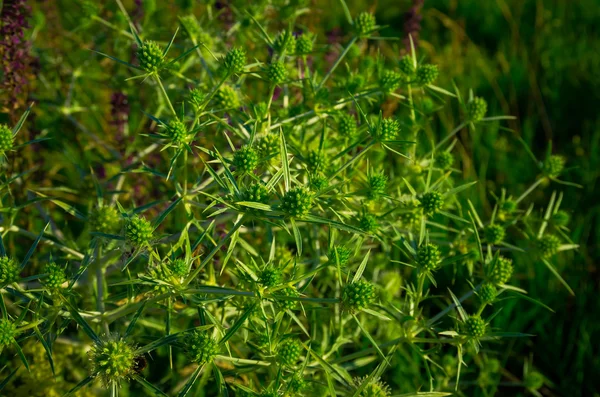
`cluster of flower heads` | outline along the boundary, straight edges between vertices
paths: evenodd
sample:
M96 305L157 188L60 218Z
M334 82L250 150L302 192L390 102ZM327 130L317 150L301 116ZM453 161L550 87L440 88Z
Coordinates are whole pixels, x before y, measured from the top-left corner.
M523 298L513 275L545 270L571 291L556 266L555 257L578 247L569 240L569 213L561 209L562 194L554 193L544 209L529 201L533 190L564 186L565 157L549 154L545 160L524 158L539 167L538 177L523 192L485 192L457 168L459 140L481 134L507 117L492 117L486 101L465 90L443 88L443 69L417 55L411 35L407 54L387 60L379 56L378 46L384 45L374 13L360 12L346 21L347 36L341 47L323 45L324 38L291 20L288 27L269 17L276 10L271 4L255 5L247 18L225 2L217 2L219 12L206 21L188 13L178 18L182 33L164 41L134 24L105 21L98 7L82 7L85 15L132 44L121 52L99 39L97 53L129 77L110 89L110 110L103 113L117 140L93 138L88 145L91 162L101 162L106 175L99 175L78 163L72 166L85 182L51 197L40 191L38 199L22 205L51 202L50 219L60 214L59 224L41 217L39 230L26 231L15 215L3 233L33 240L24 254L0 245L0 287L5 301L0 322L0 349L17 352L15 361L29 365L19 346L26 337L42 345L52 366L62 346L72 342L87 352L87 372L76 371L73 391L129 388L130 395L144 388L157 395L219 394L232 389L236 395L272 396L352 395L381 397L427 390L445 395L458 388L468 395L472 386L489 387L490 370L460 375L463 364L491 360L480 346L509 337L493 320L505 297ZM14 146L27 113L16 126L0 125L0 150L4 158L30 145ZM404 372L406 357L437 375L418 384L394 380ZM452 111L454 103L460 108L459 125L440 128L435 112ZM533 371L520 382L529 391L543 387L545 380ZM135 134L129 147L111 147L124 133ZM134 98L143 106L143 115L133 117L128 101ZM10 170L5 186L19 179L19 171ZM79 237L67 243L61 226ZM81 117L80 125L96 123ZM535 304L537 297L531 297L523 304ZM32 262L45 264L32 270ZM414 1L415 14L422 2Z

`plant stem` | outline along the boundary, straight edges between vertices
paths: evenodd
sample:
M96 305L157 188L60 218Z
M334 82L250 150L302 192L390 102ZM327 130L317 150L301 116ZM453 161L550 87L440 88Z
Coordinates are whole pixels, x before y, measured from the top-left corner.
M190 274L183 284L187 285L197 277L200 272L219 250L243 224L245 219L246 215L243 215L237 222L229 232L213 249L203 260L199 266Z
M157 73L154 76L156 81L161 89L162 92L171 111L176 118L177 114L169 98L160 78Z
M100 17L96 15L92 15L92 19L114 30L120 34L125 36L131 39L134 39L134 36L130 33L126 31L119 28L113 24Z
M327 73L319 84L317 88L317 91L321 88L333 72L335 70L346 55L352 46L357 41L358 37L354 36L346 46L341 54L340 54L332 67Z

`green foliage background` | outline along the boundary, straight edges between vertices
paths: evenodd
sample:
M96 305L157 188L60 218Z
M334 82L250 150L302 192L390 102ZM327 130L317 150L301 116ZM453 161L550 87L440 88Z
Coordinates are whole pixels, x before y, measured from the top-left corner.
M426 0L421 12L423 17L418 48L419 56L440 67L440 87L469 87L489 102L489 114L508 114L518 116L507 125L522 137L538 158L543 158L550 139L555 152L569 157L569 179L582 185L581 189L564 189L567 208L576 208L570 224L571 238L581 246L575 253L563 256L565 263L560 265L561 273L577 294L571 297L540 263L517 283L556 312L515 300L507 301L494 321L502 330L535 334L533 338L518 338L507 343L504 363L505 379L522 376L523 358L529 359L550 382L541 392L548 396L600 396L597 375L600 370L600 269L600 236L597 231L600 220L599 190L597 183L600 169L600 3L596 0ZM134 52L130 38L119 36L93 19L82 24L80 5L70 0L34 2L31 34L34 54L39 58L40 78L32 82L28 99L36 102L30 139L34 139L33 130L61 139L47 140L41 153L30 152L16 161L25 167L46 166L51 180L65 182L64 198L76 202L75 194L67 189L75 181L93 191L91 178L81 178L99 161L86 152L88 141L77 138L86 128L76 129L79 117L86 117L87 128L95 124L100 130L110 116L106 105L112 92L127 77L122 66L101 60L88 49L90 41L100 48L105 45L123 58ZM489 190L498 191L500 185L512 191L523 191L539 172L531 163L523 160L523 147L496 124L486 128L464 148L464 161L461 168L466 178L479 181L472 196L476 206L490 212L494 204L485 193ZM177 16L205 7L190 0L167 2L147 0L143 2L145 35L167 41L177 23ZM348 29L340 6L322 7L322 1L282 2L281 13L307 6L317 11L302 17L302 21L324 44L327 33L336 28ZM380 33L384 36L403 36L404 13L413 5L410 1L347 1L352 12L373 10L380 25L388 25ZM147 100L132 94L129 125L141 125ZM69 224L67 240L84 241L83 224L65 218L54 221ZM3 122L14 122L30 102L25 100L2 114ZM450 109L440 116L439 127L446 131L456 124L457 109ZM4 243L23 257L30 241L12 238ZM402 371L385 380L394 385L411 382L405 366ZM115 6L108 5L105 16L116 24L125 23ZM547 204L548 189L535 191L530 199L541 206ZM404 44L382 47L385 56L404 53ZM520 389L505 387L495 395L521 395ZM233 1L239 9L258 7L258 2ZM41 230L40 220L32 220L26 230ZM15 191L14 195L24 200L32 198L24 191ZM46 187L47 180L35 180L36 186ZM74 362L85 362L85 357L69 357ZM251 23L246 17L241 24L245 27ZM486 395L477 389L473 395Z

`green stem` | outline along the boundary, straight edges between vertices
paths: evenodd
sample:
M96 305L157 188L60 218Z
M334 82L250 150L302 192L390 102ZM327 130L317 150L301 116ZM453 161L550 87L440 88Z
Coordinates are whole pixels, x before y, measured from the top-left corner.
M322 81L318 84L317 91L321 88L333 72L338 66L346 55L352 46L357 41L358 37L354 36L350 41L344 49L342 53L340 54L332 67L324 77Z
M332 179L340 173L367 153L368 150L374 146L374 142L371 142L359 153L354 156L354 157L341 167L332 175L331 174L330 179Z
M177 114L169 98L160 78L156 73L154 76L156 81L158 84L162 92L171 111L176 118Z
M412 133L415 144L411 146L410 157L416 161L417 138L418 133L418 129L416 125L416 114L415 114L413 98L411 85L409 83L408 88L408 98L410 110L410 114Z
M519 203L521 201L535 189L544 179L545 178L540 178L529 187L519 198L514 201L517 203Z
M185 287L186 286L197 277L200 272L206 265L214 256L220 249L242 225L245 219L246 215L243 215L237 222L229 232L213 249L203 260L199 266L192 272L184 282Z
M92 16L92 19L116 31L120 34L125 36L131 39L134 39L134 36L130 33L121 29L107 21L100 17L96 15Z
M188 170L188 166L187 168L188 162L188 152L187 148L184 148L184 155L183 162L184 160L183 169L183 197L184 201L187 195L187 190Z

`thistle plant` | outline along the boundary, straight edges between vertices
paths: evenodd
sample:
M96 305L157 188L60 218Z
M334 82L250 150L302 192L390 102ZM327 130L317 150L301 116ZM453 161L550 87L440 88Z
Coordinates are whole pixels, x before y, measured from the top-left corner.
M28 382L42 356L61 394L122 395L206 395L291 396L491 395L478 389L509 384L532 393L551 383L529 372L517 382L509 370L489 371L490 360L506 356L511 366L525 360L521 353L506 348L514 337L528 338L518 321L507 325L502 312L520 298L519 307L546 310L544 288L527 290L529 279L548 279L573 293L563 275L578 246L570 229L580 216L557 189L576 189L567 157L550 145L540 161L523 138L512 132L517 120L498 113L495 98L475 97L464 80L450 81L448 67L432 47L420 52L409 34L407 53L398 54L398 38L386 36L373 11L355 10L343 1L333 11L342 29L328 35L314 17L328 6L319 2L253 2L242 9L237 2L197 2L174 13L148 9L145 17L128 15L128 5L119 1L99 7L84 6L69 12L63 36L71 42L74 30L94 52L83 65L74 64L75 53L42 54L39 102L0 126L1 175L0 256L2 383L10 392ZM493 160L477 152L491 135L514 151L514 169L534 169L526 184L509 171L494 180L484 172ZM69 365L69 356L87 357L85 366ZM59 72L46 65L62 64ZM67 74L73 79L62 86Z

